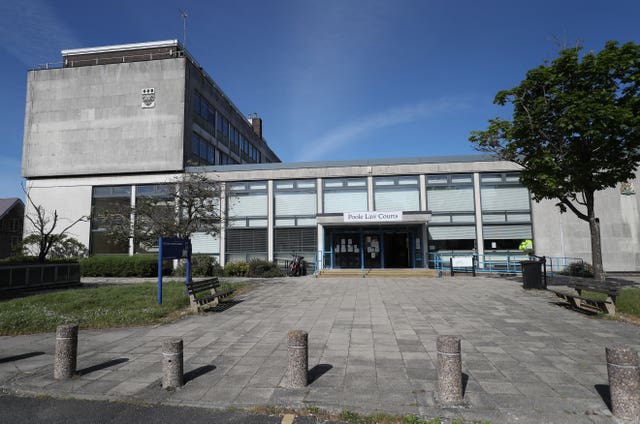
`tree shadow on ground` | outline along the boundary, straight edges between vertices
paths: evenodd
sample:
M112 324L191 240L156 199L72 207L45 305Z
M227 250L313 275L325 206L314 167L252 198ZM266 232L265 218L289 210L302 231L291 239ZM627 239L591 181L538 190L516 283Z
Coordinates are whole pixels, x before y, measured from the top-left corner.
M205 365L192 370L184 374L184 384L185 384L207 373L216 369L217 368L213 365Z
M26 353L18 355L2 358L0 358L0 364L5 363L26 359L37 356L43 355L46 353L44 352L28 352L30 353Z
M313 382L317 380L323 375L333 368L333 366L329 364L318 364L308 371L308 384L312 384Z
M77 371L77 374L81 376L89 374L93 372L99 371L116 365L124 363L130 360L127 358L118 358L98 364L82 369Z

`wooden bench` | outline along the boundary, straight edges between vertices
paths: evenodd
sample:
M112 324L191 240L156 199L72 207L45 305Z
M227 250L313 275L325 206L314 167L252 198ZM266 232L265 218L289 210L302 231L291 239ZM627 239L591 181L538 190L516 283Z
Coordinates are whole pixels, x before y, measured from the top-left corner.
M219 291L220 283L217 277L199 281L191 281L186 283L187 292L189 296L192 311L197 312L202 309L217 306L220 299L227 297L233 293L233 290Z
M603 312L614 316L616 312L616 299L619 295L621 290L620 286L612 284L601 284L593 282L589 282L580 280L573 280L568 283L567 286L576 290L576 294L562 291L547 289L567 302L573 307L597 312ZM607 295L607 299L599 299L583 296L583 291L590 291Z

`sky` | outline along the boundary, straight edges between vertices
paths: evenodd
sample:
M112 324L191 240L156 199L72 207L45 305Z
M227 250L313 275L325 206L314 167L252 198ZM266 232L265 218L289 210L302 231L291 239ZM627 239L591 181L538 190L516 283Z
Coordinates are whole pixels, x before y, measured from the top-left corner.
M60 50L66 49L174 39L179 39L245 116L255 112L263 119L263 136L284 162L477 154L468 140L471 131L485 129L489 118L509 115L509 109L492 104L496 92L519 85L527 70L554 59L560 48L583 44L585 51L599 51L607 40L640 42L640 2L636 0L527 1L415 0L134 0L1 0L0 5L0 126L0 197L23 197L20 178L27 72L39 64L61 62ZM187 13L186 41L180 11Z

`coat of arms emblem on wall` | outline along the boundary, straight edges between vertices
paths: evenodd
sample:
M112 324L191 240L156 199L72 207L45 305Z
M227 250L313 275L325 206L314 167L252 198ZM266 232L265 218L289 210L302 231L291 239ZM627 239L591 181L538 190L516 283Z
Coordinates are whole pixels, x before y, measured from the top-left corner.
M635 192L634 187L632 182L623 182L625 183L621 183L620 189L620 193L623 195L631 195L635 194Z
M145 88L141 90L142 100L141 107L144 108L154 108L155 106L155 89L153 88Z

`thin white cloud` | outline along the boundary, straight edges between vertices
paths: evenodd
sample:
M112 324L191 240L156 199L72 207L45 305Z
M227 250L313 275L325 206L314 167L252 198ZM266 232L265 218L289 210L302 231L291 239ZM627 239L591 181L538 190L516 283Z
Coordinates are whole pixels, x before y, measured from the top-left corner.
M468 102L462 99L440 99L433 101L425 101L412 105L392 108L380 113L369 115L339 127L324 135L305 144L301 155L295 160L302 161L311 161L325 158L331 153L337 151L345 144L350 144L360 142L368 134L379 129L433 118L453 111L457 111L468 107Z
M51 5L43 0L3 0L0 4L0 49L4 49L27 66L32 66L49 61L60 60L58 54L61 49L79 47L81 44L66 24L60 19Z

